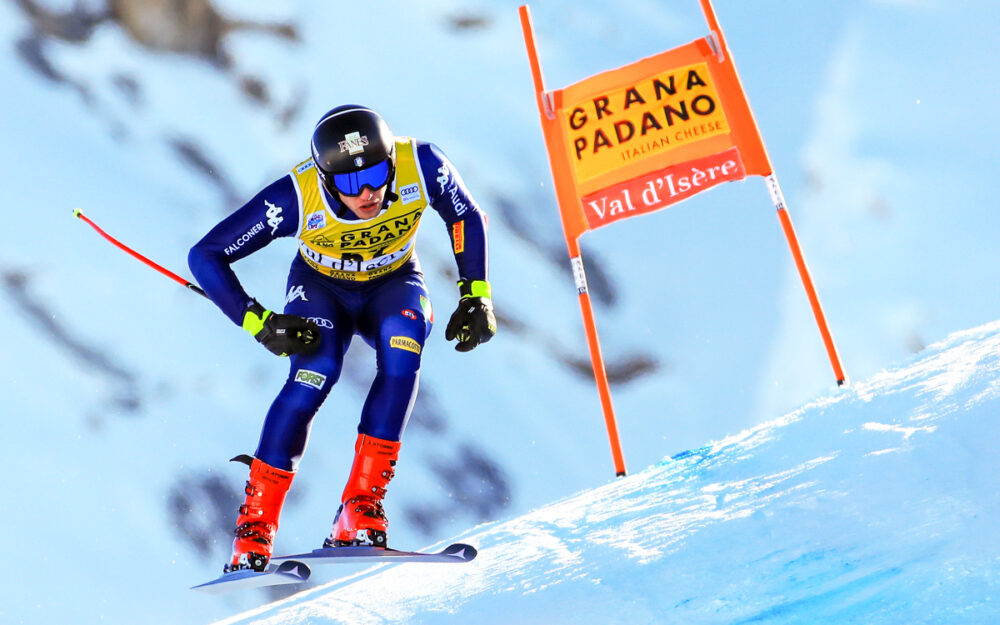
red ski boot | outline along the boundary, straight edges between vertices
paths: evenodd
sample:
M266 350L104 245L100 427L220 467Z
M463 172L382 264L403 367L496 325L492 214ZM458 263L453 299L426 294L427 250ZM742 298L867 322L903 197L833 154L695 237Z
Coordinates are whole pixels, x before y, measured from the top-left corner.
M386 486L394 475L394 470L400 447L400 442L380 439L360 434L355 445L356 454L346 488L342 496L342 504L335 518L331 534L324 542L324 547L329 547L366 544L381 547L386 547L388 521L383 510L382 501L386 493Z
M275 468L259 460L243 456L239 460L250 461L250 473L245 489L246 498L244 504L240 507L235 532L236 538L233 544L233 555L229 564L224 567L225 572L242 569L264 570L272 554L273 540L278 527L278 521L284 500L295 474L291 472Z

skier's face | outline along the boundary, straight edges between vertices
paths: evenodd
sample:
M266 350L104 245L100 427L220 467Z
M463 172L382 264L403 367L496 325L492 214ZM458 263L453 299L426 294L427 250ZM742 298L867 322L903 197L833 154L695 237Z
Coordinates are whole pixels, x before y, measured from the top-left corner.
M358 196L347 196L338 192L339 199L354 215L361 219L370 219L376 216L380 211L384 200L387 184L374 190L366 185Z

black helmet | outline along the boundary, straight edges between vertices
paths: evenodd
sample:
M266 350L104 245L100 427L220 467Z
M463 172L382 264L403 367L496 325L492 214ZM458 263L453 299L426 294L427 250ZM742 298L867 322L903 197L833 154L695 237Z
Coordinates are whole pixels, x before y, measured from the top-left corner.
M387 124L382 117L369 108L357 105L344 105L335 108L326 113L316 125L311 142L311 152L320 177L328 192L335 198L338 192L349 197L359 195L365 186L377 189L391 182L395 172L395 140Z

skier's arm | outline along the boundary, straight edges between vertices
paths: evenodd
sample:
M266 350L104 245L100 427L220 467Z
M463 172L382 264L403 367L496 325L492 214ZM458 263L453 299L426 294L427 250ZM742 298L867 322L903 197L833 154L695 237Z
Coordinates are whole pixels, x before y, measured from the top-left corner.
M487 217L472 197L456 169L436 145L418 141L417 154L420 167L428 187L429 201L445 222L448 228L461 282L486 281L488 277Z
M444 154L433 144L419 143L417 149L418 160L424 179L427 183L430 203L447 224L458 268L460 301L446 328L445 340L458 339L456 350L464 352L490 340L498 329L493 309L491 288L488 279L488 251L486 234L487 218L466 188L460 176Z
M297 196L290 176L285 176L264 189L253 198L217 225L191 249L188 259L189 266L196 280L213 302L237 325L243 326L245 313L254 301L245 291L231 268L231 264L261 249L277 238L297 234L299 216Z

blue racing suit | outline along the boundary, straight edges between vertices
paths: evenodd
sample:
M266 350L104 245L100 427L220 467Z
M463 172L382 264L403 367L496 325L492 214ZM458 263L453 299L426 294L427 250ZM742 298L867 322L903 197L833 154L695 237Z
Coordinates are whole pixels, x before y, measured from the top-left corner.
M196 280L210 298L235 323L241 326L246 309L253 303L230 266L280 237L298 237L300 247L289 272L284 313L312 319L320 328L321 339L316 353L290 355L290 374L266 415L255 457L274 467L294 472L305 449L312 420L341 374L344 356L355 333L376 351L377 372L361 414L358 433L399 442L416 398L422 349L434 322L430 299L414 248L416 231L425 205L435 209L449 228L460 280L487 280L486 218L449 161L435 145L406 138L397 138L396 175L379 216L361 221L319 183L312 160L304 161L217 225L191 249L188 262Z

